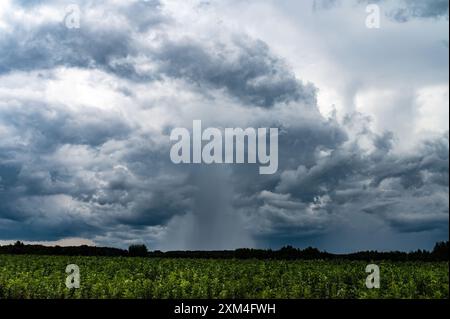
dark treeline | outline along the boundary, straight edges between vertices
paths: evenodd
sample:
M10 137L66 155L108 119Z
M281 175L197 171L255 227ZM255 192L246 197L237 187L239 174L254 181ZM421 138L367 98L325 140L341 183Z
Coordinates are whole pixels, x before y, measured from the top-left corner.
M26 245L21 242L17 242L13 245L8 245L0 246L0 254L4 254L21 255L25 254L28 255L55 255L78 256L127 256L129 251L115 248L103 247L95 247L84 245L80 246L66 247L56 246L30 245Z
M333 254L321 251L315 248L309 247L305 249L299 249L289 246L284 247L279 250L245 249L239 249L232 251L177 251L165 252L155 251L147 253L150 257L169 258L209 258L232 259L268 259L291 260L301 259L306 260L324 259L328 260L333 259L358 260L379 260L402 261L449 261L449 241L445 242L437 243L432 251L418 250L414 252L399 252L401 251L387 252L369 251L346 254Z
M77 256L111 256L134 257L169 258L193 258L216 259L263 259L294 260L301 259L305 260L324 259L328 260L337 259L369 261L374 260L407 261L449 261L449 241L437 243L432 251L420 250L412 252L402 252L398 251L388 252L369 251L346 254L333 254L313 248L300 249L289 246L284 247L279 250L245 249L239 249L232 251L172 251L168 252L154 251L148 251L146 245L131 245L128 250L115 248L86 246L68 247L62 247L58 246L52 247L37 245L26 245L18 241L13 245L0 246L0 254L58 255Z

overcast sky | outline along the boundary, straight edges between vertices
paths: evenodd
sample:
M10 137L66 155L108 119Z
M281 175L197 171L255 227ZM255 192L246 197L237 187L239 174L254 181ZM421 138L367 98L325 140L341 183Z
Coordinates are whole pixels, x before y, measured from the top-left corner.
M448 0L325 0L307 1L287 0L159 1L79 0L2 0L0 7L0 244L14 240L67 244L85 243L121 247L144 242L151 249L227 249L241 247L277 248L287 244L303 247L309 245L335 252L374 249L431 249L436 241L448 240L449 204L449 29ZM273 175L258 175L258 165L174 165L170 160L170 132L173 127L192 127L192 120L202 120L204 127L279 127L279 171ZM381 11L380 28L366 28L367 3L377 3ZM74 10L69 4L77 4L80 11L79 28L72 28Z

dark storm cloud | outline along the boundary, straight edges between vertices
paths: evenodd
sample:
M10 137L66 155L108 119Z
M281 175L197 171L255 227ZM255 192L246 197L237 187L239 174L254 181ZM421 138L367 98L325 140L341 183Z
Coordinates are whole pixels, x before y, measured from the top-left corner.
M51 69L58 66L89 68L100 68L118 75L138 80L149 78L138 74L131 63L121 60L136 52L132 47L131 40L125 31L107 29L87 28L73 30L66 28L62 23L41 26L35 30L26 30L18 26L13 34L6 35L0 42L0 74L20 70L27 71L39 69Z
M271 108L276 103L302 102L312 105L316 104L316 88L311 84L304 84L298 80L281 59L272 54L265 43L243 36L235 36L230 45L216 41L213 47L208 47L191 38L181 41L166 40L158 49L145 48L135 40L131 30L108 25L100 27L90 22L82 22L90 24L79 29L67 29L63 23L41 25L30 30L19 25L15 27L15 31L0 40L0 74L20 70L50 69L58 66L75 67L93 69L100 68L121 77L137 81L150 81L158 79L163 74L171 77L180 78L195 85L200 91L206 92L210 89L222 89L245 104ZM168 21L159 11L159 4L151 2L138 2L126 7L118 13L129 19L129 26L136 25L139 32ZM157 72L141 71L137 69L139 57L157 64ZM149 5L151 10L144 11Z
M354 174L362 168L362 161L359 153L346 152L345 150L334 150L331 155L324 160L319 160L315 165L308 169L304 166L300 166L295 172L293 171L284 172L281 177L282 182L278 185L277 190L284 192L288 191L297 197L303 200L310 202L317 196L323 195L336 188L340 181Z
M258 196L259 204L254 222L258 225L258 229L266 236L273 238L291 238L295 237L300 238L321 235L326 231L329 221L328 212L317 205L308 203L297 199L289 194L279 194L266 191L262 191ZM255 219L261 219L262 224Z
M380 162L370 171L374 177L372 181L372 185L377 186L386 179L395 178L400 178L402 184L405 188L416 187L421 187L424 182L424 172L428 173L426 177L434 182L442 181L439 183L444 186L448 186L448 178L445 180L449 173L449 166L448 147L445 143L449 140L444 138L442 140L430 141L426 143L420 153L414 156L410 156L401 158L389 157Z
M133 129L129 123L118 114L107 112L103 112L97 109L93 109L85 108L83 113L70 111L62 105L56 106L33 101L25 101L23 105L1 109L1 115L0 122L14 130L16 138L20 138L27 141L26 151L40 153L48 149L53 149L65 144L69 144L99 146L109 140L114 138L118 139L127 137Z
M84 236L88 237L90 234L102 231L100 227L95 226L90 222L81 218L78 211L69 209L62 210L58 203L58 199L53 198L32 197L28 198L23 198L16 202L9 200L10 205L7 207L6 216L1 204L0 206L0 233L4 239L15 239L20 238L24 240L56 240L62 238L77 236Z
M399 232L414 232L447 227L444 221L448 220L448 177L449 173L448 142L448 135L427 142L412 155L395 155L390 152L390 133L384 136L377 136L372 133L373 144L376 148L369 153L365 152L355 145L348 146L340 145L325 157L318 159L316 163L310 166L301 165L295 170L286 170L281 175L279 184L275 188L275 192L282 194L289 194L303 203L315 204L318 198L325 196L329 199L322 207L332 214L339 214L343 207L350 205L355 213L367 213L376 214Z
M20 107L2 108L1 113L2 122L24 146L0 146L3 161L2 184L4 202L1 208L1 217L7 219L18 219L33 226L49 218L45 213L34 216L32 208L40 198L39 206L45 207L49 201L64 214L71 212L65 201L73 201L70 205L84 207L89 216L78 216L80 225L86 224L97 230L98 224L109 225L118 224L136 227L163 225L174 216L192 211L192 189L184 183L184 175L168 170L167 149L157 150L146 147L152 137L138 135L137 129L116 114L90 109L75 113L65 109L65 105L52 105L25 99ZM231 43L214 43L214 49L194 40L178 41L166 40L157 49L146 49L136 42L131 30L93 24L84 20L88 25L76 30L67 29L62 23L46 24L30 29L17 25L14 32L0 41L0 71L4 73L50 69L61 66L104 70L124 79L153 81L163 75L195 83L195 90L205 94L210 89L223 89L238 101L245 104L270 107L277 103L302 102L315 107L315 87L299 82L282 61L274 56L263 42L236 35ZM157 2L131 4L116 13L127 17L131 27L136 27L137 32L145 32L148 28L168 21L159 13ZM303 128L312 135L302 141L295 141L296 146L307 148L310 137L327 140L324 144L332 143L325 126ZM157 75L137 72L136 56L144 56L144 62L152 62L157 64ZM112 147L115 152L120 147L120 157L110 161L111 154L102 150ZM42 228L41 239L45 239L48 233L57 231L52 226ZM58 202L53 200L62 194L69 196ZM145 8L154 9L151 15L143 13ZM57 227L66 221L75 224L72 219L62 219ZM73 156L73 160L67 162L64 156ZM195 207L203 207L198 201ZM121 164L125 169L115 167Z
M133 59L140 53L136 43L133 38L133 32L144 32L153 27L157 28L169 20L161 13L158 1L145 1L133 2L119 9L109 5L107 1L96 5L94 9L104 11L103 16L98 19L106 19L107 14L114 14L128 21L126 25L116 25L112 22L95 23L99 21L82 21L83 28L75 29L70 29L65 26L63 19L59 22L47 23L31 27L19 23L14 26L14 32L5 34L0 40L0 74L20 70L28 71L39 69L51 69L58 66L75 67L93 69L100 68L119 76L138 81L147 81L153 78L153 74L142 74L136 71ZM90 1L83 1L79 3L81 12L89 10L94 4ZM49 2L37 2L21 1L21 5L30 6L48 4ZM64 6L60 9L63 13Z
M75 235L86 237L101 234L107 229L119 225L142 227L164 224L175 215L188 211L191 188L184 184L184 175L170 170L167 145L162 147L153 140L161 135L157 131L153 134L140 132L138 127L130 122L118 112L89 107L70 108L66 106L19 96L13 101L6 99L0 103L0 129L4 133L0 140L0 232L3 238L21 238L29 240L55 239Z
M226 89L230 95L239 99L245 104L266 107L270 107L277 103L302 102L315 106L316 90L312 84L305 85L295 78L294 74L290 72L287 65L281 60L272 54L266 44L261 41L256 41L245 37L241 38L235 37L230 47L218 42L214 47L207 48L191 39L175 43L168 43L163 45L157 56L163 63L161 71L171 76L183 78L197 86L200 90L207 91L211 89Z
M358 113L347 117L344 126L338 127L333 120L318 122L313 126L299 126L303 129L283 128L286 132L280 134L280 170L276 176L261 177L254 169L236 168L233 184L239 194L233 202L235 209L249 216L254 236L272 242L303 240L317 240L342 223L352 223L366 218L367 213L381 221L397 234L441 231L445 233L448 229L448 197L449 179L448 132L437 138L425 140L421 146L408 154L394 153L393 149L396 142L395 137L390 131L380 135L373 132L365 122L371 120ZM358 140L370 141L370 149L366 150L359 145ZM356 128L357 139L349 138L345 132Z
M157 236L148 232L151 227L169 228L168 236L176 237L181 231L190 230L181 241L191 248L226 248L230 236L237 240L233 244L251 245L248 234L263 241L286 243L291 240L324 236L346 215L356 219L375 218L399 233L437 231L448 232L448 135L430 140L408 154L394 153L395 137L392 133L377 134L371 131L360 115L348 116L342 125L335 119L325 119L318 110L315 87L296 78L290 67L263 42L245 35L235 34L227 40L190 36L174 37L164 31L173 21L162 13L158 1L136 2L116 8L102 1L100 7L126 20L126 27L85 21L81 29L69 30L61 23L45 23L30 29L18 23L13 31L0 38L0 75L6 82L7 76L23 70L33 82L48 81L46 77L33 77L33 70L47 69L49 73L59 66L106 72L113 82L124 81L113 89L122 97L131 98L136 109L123 109L123 113L76 106L74 110L66 105L18 94L13 98L6 94L0 105L0 200L0 239L48 240L70 236L93 238L97 236L109 242L127 241L134 236ZM148 94L157 94L151 84L157 83L164 89L173 79L188 94L185 108L195 108L188 99L193 95L195 102L216 106L212 92L220 98L231 98L237 118L250 111L249 124L255 127L276 127L280 128L279 147L279 172L272 176L260 176L254 167L236 165L222 170L175 167L169 160L168 132L149 129L155 114L133 123L124 113L144 109L144 102L134 99L143 83L148 86ZM440 16L437 1L430 7L412 1L414 17ZM171 109L170 96L175 94L171 90L154 103L169 101L163 116L181 116ZM317 1L317 8L333 8L338 1ZM43 5L45 1L15 1L25 7ZM149 45L146 32L161 32L155 41ZM361 139L369 140L370 150L366 150L357 142ZM82 10L96 2L83 1ZM1 93L12 90L10 84ZM356 134L351 130L361 125Z
M153 149L147 149L147 156L158 161L157 165L140 161L133 157L134 149L142 150L142 145L148 144L146 139L136 138L113 147L104 145L100 148L88 145L78 146L67 144L52 152L38 149L31 153L18 152L8 160L0 160L0 219L5 223L21 223L29 229L28 233L23 232L17 227L4 227L1 234L13 238L18 236L30 240L43 240L69 234L90 237L101 234L107 229L119 225L127 225L139 228L164 224L175 215L188 212L192 191L190 186L185 184L183 175L166 169L162 171L157 168L167 164L166 156ZM111 159L111 154L119 152L126 155ZM0 148L1 154L8 150Z

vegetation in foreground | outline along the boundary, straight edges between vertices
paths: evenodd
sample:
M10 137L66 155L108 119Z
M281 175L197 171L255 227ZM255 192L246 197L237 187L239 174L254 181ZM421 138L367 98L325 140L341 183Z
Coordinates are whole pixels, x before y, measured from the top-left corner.
M381 289L367 289L365 285L367 262L362 261L324 260L273 260L173 259L110 257L11 255L0 255L0 299L9 298L192 298L359 298L449 298L449 262L397 262L387 261L375 263L380 267ZM69 290L65 285L66 275L65 270L68 264L76 264L80 267L81 288Z

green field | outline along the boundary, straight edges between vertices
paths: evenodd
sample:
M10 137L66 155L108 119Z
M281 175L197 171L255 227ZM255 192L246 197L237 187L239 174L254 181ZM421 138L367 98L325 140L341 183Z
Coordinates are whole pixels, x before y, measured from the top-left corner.
M378 262L381 274L381 289L367 289L365 285L366 274L365 272L366 262L346 261L280 261L234 260L172 259L88 257L48 256L18 256L0 255L0 299L9 298L205 298L449 298L449 262L428 263L424 262ZM65 269L68 264L76 264L80 267L81 288L69 290L65 285L66 276Z

